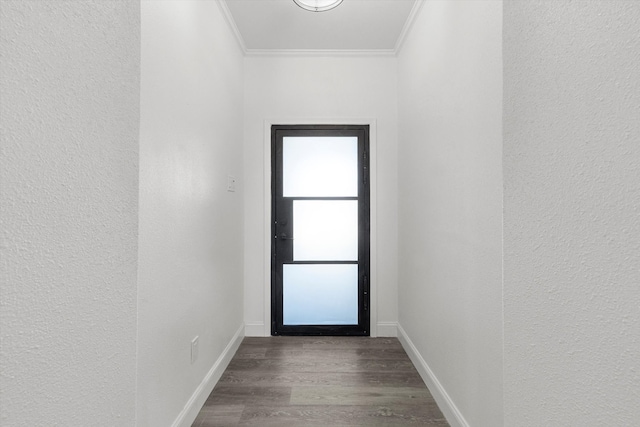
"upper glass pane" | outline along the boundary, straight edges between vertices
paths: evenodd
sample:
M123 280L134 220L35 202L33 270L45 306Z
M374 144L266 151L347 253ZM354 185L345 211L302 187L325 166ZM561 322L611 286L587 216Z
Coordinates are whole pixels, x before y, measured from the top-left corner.
M357 137L283 137L283 197L358 197L358 174Z

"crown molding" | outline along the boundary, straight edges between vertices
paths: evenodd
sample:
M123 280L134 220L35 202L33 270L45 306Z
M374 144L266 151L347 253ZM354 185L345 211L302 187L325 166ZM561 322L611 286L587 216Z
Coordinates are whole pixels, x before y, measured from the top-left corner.
M246 45L244 40L228 7L226 0L217 0L216 2L220 8L230 29L234 35L237 42L240 48L244 55L246 55L247 51Z
M239 46L244 56L254 57L267 56L284 56L291 57L295 56L304 57L389 57L398 55L419 11L426 0L415 0L412 9L393 49L248 49L244 40L228 7L226 0L216 0L219 6L231 31L234 35Z
M411 29L418 13L424 4L426 0L415 0L414 4L410 13L400 34L396 43L394 51L397 56L401 50L405 40Z
M346 50L348 49L247 49L244 56L253 57L282 56L291 57L392 57L397 55L394 49Z

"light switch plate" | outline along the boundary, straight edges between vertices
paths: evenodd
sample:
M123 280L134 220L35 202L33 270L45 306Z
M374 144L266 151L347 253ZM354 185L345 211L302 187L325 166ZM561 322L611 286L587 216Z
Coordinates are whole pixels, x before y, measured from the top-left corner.
M227 178L227 191L230 192L235 192L236 190L236 179L234 176L228 175Z

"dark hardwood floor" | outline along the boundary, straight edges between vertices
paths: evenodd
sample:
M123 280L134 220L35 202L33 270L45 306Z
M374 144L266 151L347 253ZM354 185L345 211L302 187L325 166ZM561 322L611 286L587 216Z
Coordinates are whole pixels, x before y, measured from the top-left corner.
M236 426L332 426L441 426L449 426L428 390L397 339L392 338L342 337L270 337L266 338L245 338L236 354L191 427Z

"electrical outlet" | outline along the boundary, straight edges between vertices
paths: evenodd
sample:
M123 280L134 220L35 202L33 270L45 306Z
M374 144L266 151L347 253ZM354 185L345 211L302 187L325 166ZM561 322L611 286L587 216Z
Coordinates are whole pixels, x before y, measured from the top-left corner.
M227 191L230 192L235 192L236 190L236 179L234 176L228 175L227 178Z
M199 351L199 336L196 336L191 342L191 364L195 363L198 357Z

